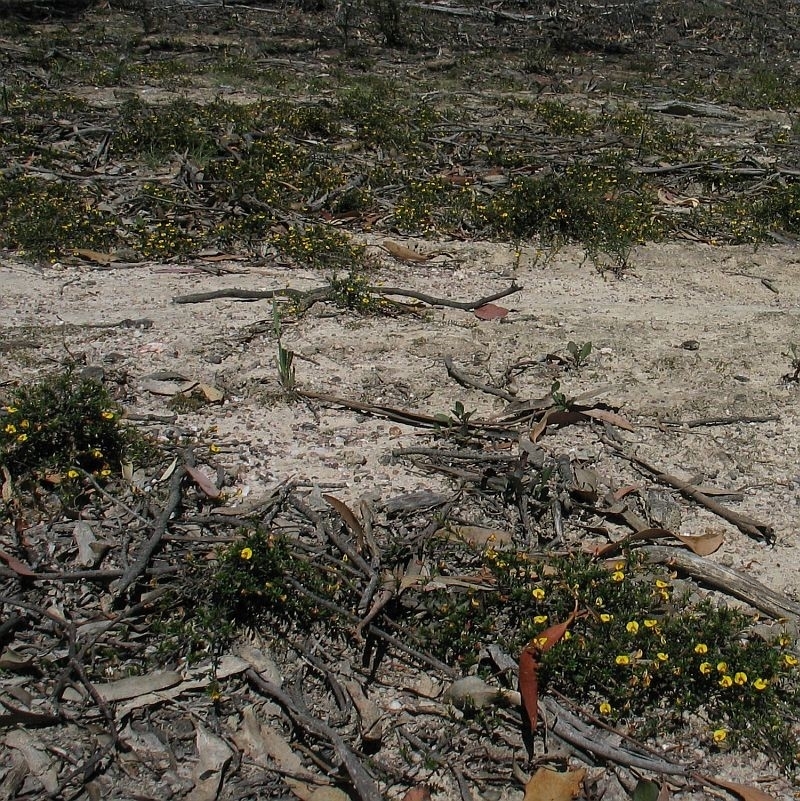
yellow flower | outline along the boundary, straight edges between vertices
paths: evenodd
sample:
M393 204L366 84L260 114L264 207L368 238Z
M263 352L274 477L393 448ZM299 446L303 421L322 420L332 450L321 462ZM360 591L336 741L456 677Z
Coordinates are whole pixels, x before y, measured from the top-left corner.
M533 618L533 622L537 624L541 624L546 623L548 619L548 615L538 615Z
M21 426L19 427L23 429L27 429L31 426L28 420L22 420L19 425Z
M244 547L240 552L240 558L244 560L248 560L252 558L253 552L250 547Z
M18 408L13 406L7 406L3 408L6 409L4 410L10 414L16 413L18 410Z
M736 684L741 686L746 684L748 680L747 673L740 671L735 673L734 677L734 681Z
M705 675L709 675L712 671L712 665L708 662L702 662L699 667L701 674Z
M798 658L793 655L789 654L784 654L783 661L786 667L793 667L798 665Z
M760 677L753 682L753 688L759 691L763 691L768 685L768 681Z
M626 629L628 633L633 634L638 633L639 627L639 623L635 621L631 621L626 624Z
M221 449L219 445L212 443L209 447L209 451L214 454L219 453Z
M534 639L534 643L537 647L542 648L547 645L549 641L548 637L539 637Z
M624 666L630 664L630 656L622 654L624 655L618 655L615 659L615 663L619 666Z
M656 656L659 661L664 662L669 661L669 655L663 652L658 652Z
M602 613L599 617L601 621L601 622L606 623L610 622L613 620L614 616L611 614L606 613Z
M102 458L103 454L101 450L96 448L92 450L91 455L95 458Z
M5 433L10 434L14 434L18 431L17 430L15 425L9 423L9 424L6 425L4 429Z
M611 577L612 581L617 582L623 582L625 575L622 571L615 571Z
M73 469L71 469L67 471L67 477L71 479L75 479L76 478L80 475L78 471Z
M655 628L658 624L658 620L654 619L646 619L643 621L646 628L650 628L651 629Z
M101 417L106 420L112 420L115 418L115 414L113 410L106 409L101 412Z
M621 561L619 562L618 562L614 565L614 569L618 571L622 571L625 567L625 563Z
M656 587L660 589L665 589L669 587L668 583L660 579L657 579L655 583Z
M731 676L726 674L722 676L718 682L720 686L724 688L728 688L732 686L733 680Z
M599 711L601 715L608 716L612 711L611 705L607 702L603 702L599 704Z
M16 439L18 443L22 443L24 442L28 439L28 435L24 433L18 435Z
M532 597L537 600L543 600L545 596L545 591L541 587L537 587L532 590Z
M779 637L778 642L781 647L787 647L791 642L791 636L784 634Z
M708 651L708 646L704 643L699 643L694 647L694 652L698 654L706 654Z
M111 469L106 467L100 471L100 475L103 477L108 477L111 473Z
M721 728L714 731L712 736L715 743L721 743L725 741L727 737L727 730Z
M717 663L716 668L718 672L722 673L726 673L728 670L728 666L726 662L725 661L721 661Z
M572 633L568 630L564 632L562 639L566 641L572 638Z

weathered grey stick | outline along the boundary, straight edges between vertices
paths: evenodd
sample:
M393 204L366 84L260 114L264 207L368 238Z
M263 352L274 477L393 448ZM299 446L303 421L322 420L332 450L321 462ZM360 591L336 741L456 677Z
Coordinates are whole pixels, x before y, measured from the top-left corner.
M686 550L664 546L651 545L637 548L637 552L644 554L650 562L669 566L689 575L751 605L755 608L776 619L789 619L800 623L800 604L774 591L742 572L711 561Z

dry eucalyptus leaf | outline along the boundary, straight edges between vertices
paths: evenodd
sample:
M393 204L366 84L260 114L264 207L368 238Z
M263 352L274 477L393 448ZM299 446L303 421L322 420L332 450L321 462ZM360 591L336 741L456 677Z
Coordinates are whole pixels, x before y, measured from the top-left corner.
M5 743L8 747L16 750L22 755L27 765L30 775L36 779L48 794L54 794L59 786L58 771L53 760L48 754L44 743L24 729L16 729L6 734Z
M186 472L191 478L202 492L208 497L212 499L216 499L220 497L221 493L220 489L216 487L214 483L201 469L187 465L185 467Z
M195 388L195 390L201 392L206 401L210 403L221 403L224 398L224 392L215 386L200 382Z
M80 520L76 522L73 532L73 537L78 549L78 563L84 566L90 567L95 565L97 561L97 551L92 547L97 540L90 524L84 520Z
M586 771L582 769L563 773L540 767L531 778L526 787L523 801L571 801L581 792L581 788Z
M395 258L401 261L418 262L427 262L434 256L430 255L423 255L405 246L390 240L385 240L383 243L384 248Z
M689 535L675 534L676 538L686 545L698 556L707 556L718 550L724 542L724 534L718 530L708 529L704 533L697 535Z
M210 732L202 726L197 725L196 732L196 743L199 759L193 771L194 788L186 796L187 801L216 801L222 782L223 775L233 756L233 751L224 740Z
M467 676L455 681L445 692L443 697L445 701L450 703L458 709L481 709L495 703L503 696L503 692L499 688L491 687L478 676Z
M103 684L96 684L95 688L102 699L108 702L114 702L133 698L172 687L182 682L182 675L176 671L162 671L140 676L134 676Z
M503 530L470 525L456 526L440 529L433 536L463 542L477 548L491 547L498 550L512 545L512 532Z

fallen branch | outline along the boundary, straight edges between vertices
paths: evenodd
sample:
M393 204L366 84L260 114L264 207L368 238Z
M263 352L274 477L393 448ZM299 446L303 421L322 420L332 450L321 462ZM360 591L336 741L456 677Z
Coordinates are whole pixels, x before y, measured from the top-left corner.
M616 764L666 775L687 775L691 771L687 766L656 758L652 758L601 742L596 739L596 732L591 737L581 732L582 722L551 697L543 697L539 699L540 708L551 718L547 723L547 728L560 738L581 751Z
M177 508L181 499L182 485L186 472L186 466L182 464L177 466L171 477L169 496L164 508L156 521L153 533L149 539L140 550L136 558L119 579L112 583L110 587L114 603L118 602L127 589L145 572L151 558L159 546L166 531L169 520ZM190 450L186 455L186 464L194 461Z
M344 740L336 731L318 719L307 713L300 710L292 698L278 686L262 678L252 667L245 674L251 683L260 692L271 697L281 704L297 725L312 734L329 742L346 769L358 797L365 801L373 801L382 797L376 782L361 764Z
M387 406L368 404L331 395L309 391L296 389L295 394L299 396L387 419L406 425L423 428L445 428L448 424L438 417ZM477 431L501 433L506 436L512 436L513 432L506 428L489 423L478 421L470 420L463 423L459 422L457 426Z
M749 604L760 611L775 619L790 619L800 623L800 604L774 591L742 572L698 556L690 551L663 546L651 545L636 549L652 563L667 565Z
M622 452L617 447L612 445L615 454L628 461L653 474L655 480L672 487L688 498L695 501L735 526L743 533L756 539L765 541L770 544L774 542L774 532L773 528L750 517L736 512L720 504L700 491L696 485L664 472L658 468L637 457Z
M173 297L173 304L189 304L224 298L253 301L283 297L291 299L303 310L310 308L314 303L334 299L335 291L330 285L305 291L288 288L273 290L251 290L232 288L190 294ZM455 301L448 298L440 298L416 291L400 288L369 286L368 290L373 296L387 298L391 296L411 298L433 306L453 308L470 311L519 291L523 288L513 283L510 287L497 293L472 301Z
M468 376L459 369L455 367L452 357L446 355L444 362L448 375L461 385L470 388L478 389L483 392L497 396L509 402L513 402L517 400L516 396L505 390L500 389L482 383Z

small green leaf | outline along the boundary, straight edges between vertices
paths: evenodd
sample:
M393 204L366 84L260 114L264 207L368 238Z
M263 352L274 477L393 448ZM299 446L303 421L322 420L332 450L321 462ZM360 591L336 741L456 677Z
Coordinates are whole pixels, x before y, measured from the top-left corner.
M658 784L652 781L641 779L637 784L632 797L633 801L657 801L660 792L660 788Z

